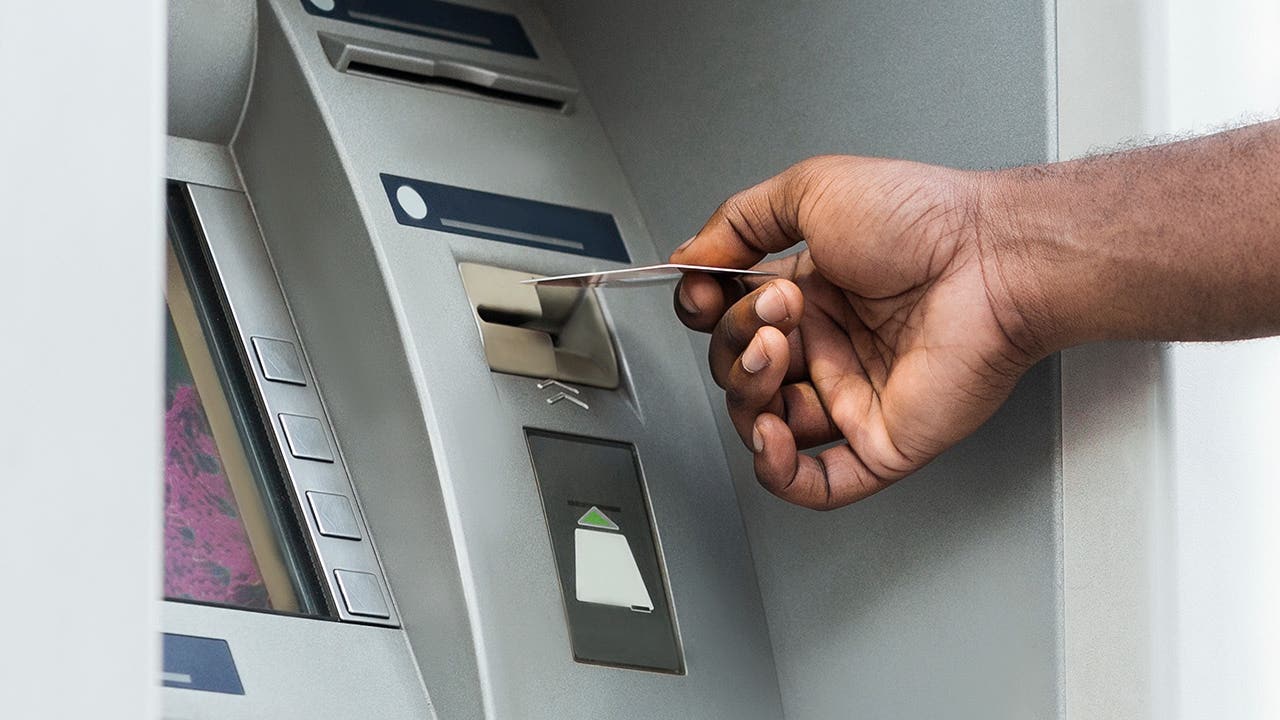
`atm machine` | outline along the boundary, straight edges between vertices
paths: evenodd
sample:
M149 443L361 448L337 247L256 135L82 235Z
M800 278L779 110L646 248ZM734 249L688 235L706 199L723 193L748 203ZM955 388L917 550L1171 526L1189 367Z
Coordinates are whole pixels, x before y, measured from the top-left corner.
M660 262L732 191L818 151L890 154L974 166L1047 159L1052 80L1043 3L1003 0L974 12L870 2L815 4L442 0L176 0L170 5L165 493L164 712L165 718L745 718L1051 716L1057 706L1060 645L1056 554L1055 365L1038 367L987 428L912 480L857 507L825 514L788 507L759 489L704 368L704 348L674 320L669 287L576 291L520 284L529 277Z

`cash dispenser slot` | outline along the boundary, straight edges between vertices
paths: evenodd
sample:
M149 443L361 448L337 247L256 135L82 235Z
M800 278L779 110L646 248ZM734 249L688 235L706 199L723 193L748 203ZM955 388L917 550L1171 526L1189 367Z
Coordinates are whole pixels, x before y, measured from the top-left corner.
M558 112L569 112L578 93L576 89L544 78L431 53L321 32L319 37L326 55L333 67L340 72L427 89L441 90Z
M526 428L526 436L542 500L560 582L574 659L579 662L617 666L680 674L685 670L634 446L629 444Z
M595 293L581 288L549 287L521 283L535 276L526 272L462 262L459 267L467 295L479 327L487 361L493 371L557 380L610 389L619 386L618 363L611 336Z

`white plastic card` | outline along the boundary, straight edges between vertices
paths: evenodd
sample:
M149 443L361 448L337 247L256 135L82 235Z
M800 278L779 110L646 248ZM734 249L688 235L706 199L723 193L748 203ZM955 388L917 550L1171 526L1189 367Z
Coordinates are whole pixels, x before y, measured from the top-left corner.
M752 276L774 276L771 272L730 268L668 263L603 271L579 273L547 277L539 277L521 281L525 284L577 287L594 287L620 285L645 285L663 283L680 278L686 272L697 272L731 277Z

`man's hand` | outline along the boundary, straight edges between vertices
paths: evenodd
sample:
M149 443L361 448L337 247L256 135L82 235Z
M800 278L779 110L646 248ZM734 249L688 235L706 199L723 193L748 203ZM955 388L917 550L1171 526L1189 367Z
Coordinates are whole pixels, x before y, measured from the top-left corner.
M676 314L691 328L712 333L709 357L714 380L725 389L729 414L744 442L755 452L755 469L761 485L780 497L810 508L831 509L859 500L919 468L977 428L1006 399L1018 379L1042 354L1000 280L996 248L986 246L981 206L983 175L906 162L849 157L812 158L726 201L692 240L673 253L672 262L745 268L802 241L808 247L795 255L758 266L777 273L782 279L723 284L709 275L688 274L677 289ZM844 440L812 458L797 450Z
M802 241L807 249L766 266L784 277L755 287L719 283L709 275L686 275L677 291L677 313L690 328L712 332L710 360L714 378L726 391L730 415L743 439L754 451L757 477L766 488L789 501L815 508L834 508L865 497L920 467L977 428L1007 397L1020 375L1036 360L1071 345L1098 339L1225 340L1280 334L1280 120L1197 139L1084 160L984 173L959 171L908 162L849 157L814 158L726 201L692 240L672 254L675 262L745 268ZM842 440L813 459L796 451Z

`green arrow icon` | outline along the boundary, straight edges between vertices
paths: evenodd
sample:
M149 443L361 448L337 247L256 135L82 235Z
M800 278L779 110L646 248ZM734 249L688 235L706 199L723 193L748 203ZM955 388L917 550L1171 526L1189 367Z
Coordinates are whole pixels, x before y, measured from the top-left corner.
M619 530L618 525L605 515L598 507L593 506L579 518L578 525L614 530Z

